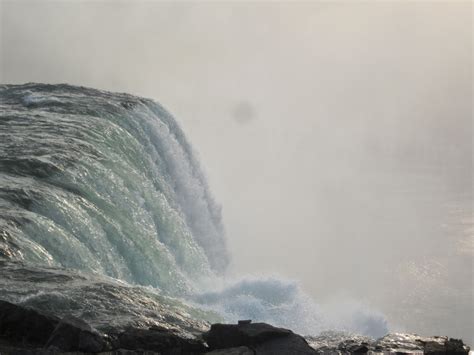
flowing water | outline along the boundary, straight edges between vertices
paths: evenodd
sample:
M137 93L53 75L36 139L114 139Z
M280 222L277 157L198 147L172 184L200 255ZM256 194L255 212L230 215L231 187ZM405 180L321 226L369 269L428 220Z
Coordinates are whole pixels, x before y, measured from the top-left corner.
M314 335L326 329L342 329L376 337L383 335L389 330L383 315L356 304L341 307L336 315L321 308L292 281L275 277L247 278L233 280L225 275L230 260L219 206L212 197L204 175L189 143L173 117L157 102L133 96L65 85L24 84L0 86L0 270L0 298L61 314L73 313L99 328L157 324L175 327L188 334L204 329L208 322L249 318L288 327L300 333Z

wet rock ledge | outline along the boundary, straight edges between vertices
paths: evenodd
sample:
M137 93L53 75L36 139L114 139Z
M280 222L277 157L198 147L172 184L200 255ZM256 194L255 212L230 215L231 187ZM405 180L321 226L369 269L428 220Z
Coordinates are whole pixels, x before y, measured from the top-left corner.
M174 332L160 327L152 327L148 329L131 328L117 333L103 334L92 328L82 320L71 316L62 319L24 307L0 300L0 355L61 354L102 354L133 355L137 354L188 355L200 354L225 355L315 354L387 353L446 354L469 354L469 348L460 340L441 337L423 338L408 335L404 342L397 338L383 338L377 341L351 339L337 344L323 341L325 337L320 338L316 337L310 339L311 344L326 344L315 348L309 345L306 339L290 330L276 327L265 323L251 323L251 321L241 321L237 324L213 324L209 330L196 339L185 338Z

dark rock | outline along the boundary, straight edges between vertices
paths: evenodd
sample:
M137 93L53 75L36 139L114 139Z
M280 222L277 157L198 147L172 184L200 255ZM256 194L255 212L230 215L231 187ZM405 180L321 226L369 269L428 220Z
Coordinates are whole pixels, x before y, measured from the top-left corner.
M149 327L150 330L163 331L170 331L170 329L163 326L157 325L151 325L153 326Z
M148 329L131 328L119 333L112 332L107 336L99 333L82 320L74 317L59 318L25 307L0 300L0 354L32 355L36 354L51 355L66 352L74 352L74 354L99 353L113 355L149 355L153 354L168 355L257 355L298 354L302 355L322 353L329 354L351 354L377 352L402 354L421 353L433 355L450 354L469 354L469 347L464 344L462 340L445 337L424 337L413 334L393 333L375 341L364 337L326 334L315 337L308 337L308 340L316 350L309 346L307 340L287 329L279 328L263 323L252 323L246 320L241 321L237 324L213 324L210 330L201 336L209 345L209 349L201 340L191 339L176 331L160 326L154 326Z
M370 349L371 351L370 344L366 342L361 342L355 341L349 340L351 341L345 341L341 342L338 346L338 350L339 350L353 354L356 354L367 353Z
M153 328L147 329L131 328L119 334L117 341L122 349L152 351L159 352L164 355L167 354L196 354L205 352L207 349L202 342L194 339L187 339L175 334L171 331Z
M240 325L245 324L249 324L253 321L251 320L239 320L238 323Z
M432 337L422 341L423 345L423 350L424 354L436 355L447 354L469 354L469 347L464 344L462 340L450 338L442 337Z
M356 345L351 347L347 349L350 353L357 353L355 354L367 353L369 350L368 346L363 344L359 345Z
M446 343L445 348L446 346L446 352L450 354L468 354L470 349L465 345L461 339L457 339L449 338L449 339Z
M270 340L260 344L253 346L254 351L255 349L255 354L260 355L292 354L305 355L312 355L317 353L314 349L310 347L304 338L298 335L292 333L291 335Z
M59 318L50 315L46 315L32 309L31 309L0 300L0 337L7 339L12 343L20 343L25 345L30 344L43 346L47 341L59 322Z
M116 350L100 353L98 354L101 355L161 355L164 353L160 353L152 351L134 350L120 349L116 349ZM70 355L80 355L78 354L67 354ZM53 354L56 355L58 354Z
M444 354L445 352L445 344L434 341L429 341L424 344L424 354L432 354L430 355Z
M102 335L91 328L89 324L78 318L70 316L72 317L63 318L59 324L56 327L48 340L46 347L49 348L56 348L63 351L101 352L107 348L107 343Z
M269 340L290 335L293 333L289 330L281 328L277 328L264 323L242 324L221 324L220 323L211 325L211 329L206 333L202 334L211 349L218 349L242 346L253 345Z
M316 354L315 350L310 347L304 338L286 329L274 327L265 323L247 323L243 324L213 324L208 332L203 334L203 337L206 341L211 349L219 349L234 348L244 346L248 347L254 350L256 354Z
M217 349L210 352L207 352L206 355L254 355L255 353L253 350L245 346L241 346L241 347L230 348L222 349Z

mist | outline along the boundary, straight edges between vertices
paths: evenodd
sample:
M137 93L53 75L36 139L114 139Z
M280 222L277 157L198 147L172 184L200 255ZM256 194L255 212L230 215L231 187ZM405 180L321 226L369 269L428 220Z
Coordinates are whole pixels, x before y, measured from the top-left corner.
M232 258L232 275L274 273L300 281L303 288L318 302L330 306L340 301L359 302L385 313L392 329L457 336L474 343L473 282L474 238L472 144L472 2L220 2L94 1L1 1L1 83L45 82L74 84L155 98L176 116L199 155L217 200L221 203Z

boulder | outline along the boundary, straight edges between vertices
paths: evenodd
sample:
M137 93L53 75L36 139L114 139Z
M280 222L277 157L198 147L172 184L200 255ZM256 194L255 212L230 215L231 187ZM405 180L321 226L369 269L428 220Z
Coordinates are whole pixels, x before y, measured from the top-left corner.
M45 344L60 321L57 317L43 314L35 310L8 302L0 300L0 337L6 339L11 343L17 343L41 346Z
M219 324L221 323L211 325L211 329L202 335L211 349L217 349L237 347L257 344L280 337L288 336L293 333L289 330L281 328L277 328L265 323L253 323L237 324Z
M242 346L250 348L257 354L316 354L315 350L310 347L304 338L287 329L275 327L265 323L241 323L239 324L213 324L208 332L204 333L203 337L206 341L211 349L222 349L242 347Z

